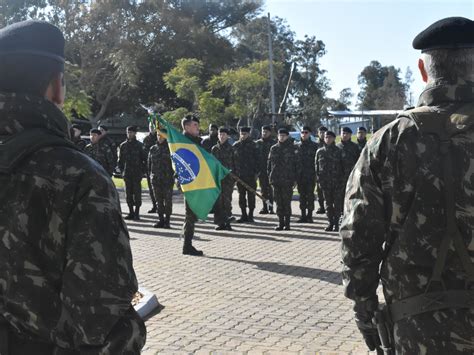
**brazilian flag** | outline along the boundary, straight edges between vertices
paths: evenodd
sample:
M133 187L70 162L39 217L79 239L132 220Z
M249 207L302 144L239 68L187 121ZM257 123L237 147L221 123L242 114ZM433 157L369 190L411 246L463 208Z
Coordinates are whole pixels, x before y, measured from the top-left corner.
M221 192L221 181L231 172L226 168L212 155L186 137L161 117L156 117L162 126L167 129L167 138L175 171L185 197L186 201L191 209L199 219L205 220L209 212L214 205Z

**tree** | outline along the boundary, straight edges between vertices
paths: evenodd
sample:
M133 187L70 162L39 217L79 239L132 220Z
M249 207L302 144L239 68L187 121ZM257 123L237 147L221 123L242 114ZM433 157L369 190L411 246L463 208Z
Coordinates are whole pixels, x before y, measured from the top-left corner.
M359 107L362 109L402 109L406 99L405 93L407 89L400 79L400 70L392 66L384 67L377 61L372 61L369 66L365 67L360 74L358 79L361 90L358 95L359 103Z

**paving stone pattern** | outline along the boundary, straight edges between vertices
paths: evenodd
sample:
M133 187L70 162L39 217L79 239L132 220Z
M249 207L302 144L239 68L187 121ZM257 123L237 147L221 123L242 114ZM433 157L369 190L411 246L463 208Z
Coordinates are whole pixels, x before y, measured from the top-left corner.
M251 224L233 224L234 231L215 231L212 223L197 223L195 246L204 251L205 257L183 256L180 232L184 217L183 199L180 193L175 194L170 230L152 228L157 216L145 213L151 207L148 195L143 192L142 221L128 221L135 268L140 285L155 293L164 308L151 315L146 321L148 334L143 354L334 354L367 354L367 350L354 323L350 302L344 298L340 273L339 238L337 233L325 233L326 219L318 215L314 224L297 224L294 215L291 231L273 231L278 219L275 215L260 216L256 213L256 222ZM237 193L234 192L233 212L238 217ZM299 213L297 201L293 201L293 212ZM128 209L122 203L123 212ZM126 201L121 191L122 202ZM257 212L260 205L257 201Z

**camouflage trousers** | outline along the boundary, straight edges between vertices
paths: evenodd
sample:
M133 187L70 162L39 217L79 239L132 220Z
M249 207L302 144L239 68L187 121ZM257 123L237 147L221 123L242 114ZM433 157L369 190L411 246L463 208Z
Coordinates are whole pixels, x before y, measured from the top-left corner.
M325 207L327 216L330 223L336 223L339 219L341 215L342 211L342 201L341 197L342 191L342 185L331 185L329 184L321 186L325 202Z
M232 195L234 187L234 180L230 176L226 176L221 182L221 193L216 202L214 206L214 224L221 225L227 223L229 218L232 216Z
M317 195L319 206L322 208L324 208L324 203L325 205L324 198L324 197L322 189L319 183L316 184L317 188Z
M277 206L276 213L279 217L290 216L292 212L291 209L291 204L293 193L293 185L286 185L282 186L278 185L273 185L274 198Z
M269 181L268 175L263 173L259 175L259 181L260 185L261 193L263 197L271 202L273 202L273 191Z
M255 209L256 199L255 194L249 191L243 186L237 182L238 191L239 195L239 208L244 209L247 207L252 210ZM257 185L256 178L252 176L239 176L239 178L256 191Z
M125 187L126 199L128 205L140 207L142 202L141 197L142 188L141 190L141 182L142 176L124 176Z
M396 354L426 354L430 355L459 354L474 354L474 309L446 309L424 313L398 321L394 327L394 332L395 348Z
M149 194L152 202L152 206L155 207L156 207L156 202L154 193L154 189L152 185L152 182L150 176L150 172L147 172L146 177L147 175L147 181L149 189Z
M172 214L172 202L173 188L174 182L163 182L156 179L152 179L151 183L153 188L153 193L155 197L157 210L158 215L168 215L168 216Z
M184 237L185 241L186 242L184 243L191 242L194 235L195 225L198 219L196 215L194 213L190 208L186 201L185 202L185 217L182 230L182 233Z
M314 179L311 181L302 181L298 183L298 192L300 196L300 209L302 210L307 209L313 212L314 208L314 202L315 196L314 192L315 188L315 183Z

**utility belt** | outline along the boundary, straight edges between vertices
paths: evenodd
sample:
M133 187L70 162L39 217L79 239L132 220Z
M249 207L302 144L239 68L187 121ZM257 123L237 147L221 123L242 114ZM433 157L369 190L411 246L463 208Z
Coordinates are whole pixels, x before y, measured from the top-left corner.
M78 351L60 348L51 343L47 343L23 338L17 335L12 329L8 322L0 315L0 355L27 355L31 354L38 355L79 355Z
M376 325L381 344L381 348L377 350L379 354L391 355L395 354L394 347L394 341L393 330L394 324L403 319L427 312L431 312L443 309L467 308L474 309L474 290L446 290L437 292L428 292L401 300L395 302L389 305L381 304L378 310L374 312L374 317L372 322Z

